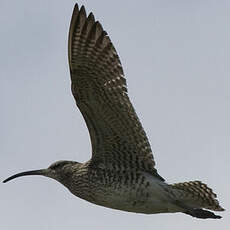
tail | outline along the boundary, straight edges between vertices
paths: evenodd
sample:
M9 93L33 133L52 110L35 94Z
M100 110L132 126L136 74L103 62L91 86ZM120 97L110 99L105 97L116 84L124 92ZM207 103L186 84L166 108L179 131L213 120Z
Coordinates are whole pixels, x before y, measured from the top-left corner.
M221 216L218 216L211 212L206 210L203 210L202 208L211 210L216 211L224 211L224 209L220 206L218 200L215 198L217 197L215 193L205 184L199 181L192 181L188 182L172 184L171 187L174 188L176 192L178 197L179 197L178 204L179 205L185 209L184 213L190 215L194 217L206 219L207 218L221 218Z

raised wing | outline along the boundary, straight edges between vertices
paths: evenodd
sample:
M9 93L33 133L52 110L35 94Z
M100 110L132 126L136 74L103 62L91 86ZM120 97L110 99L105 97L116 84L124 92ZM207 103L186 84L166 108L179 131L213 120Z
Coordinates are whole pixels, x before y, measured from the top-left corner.
M127 90L126 81L123 74L123 70L117 53L107 34L103 29L100 23L96 20L91 12L87 18L84 6L79 9L76 3L73 13L70 27L68 49L70 70L72 83L72 92L78 106L86 122L90 134L92 145L92 162L96 165L114 170L138 169L146 171L151 173L163 180L157 173L150 145L140 122L128 97Z

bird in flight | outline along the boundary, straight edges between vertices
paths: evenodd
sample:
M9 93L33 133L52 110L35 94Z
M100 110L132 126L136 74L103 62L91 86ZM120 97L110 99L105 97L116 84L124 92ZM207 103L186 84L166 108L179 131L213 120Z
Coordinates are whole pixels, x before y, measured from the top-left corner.
M68 188L71 193L81 198L98 205L130 212L150 214L159 213L172 213L181 212L197 218L212 218L217 219L221 217L208 210L219 211L225 210L219 204L215 193L204 183L197 181L169 184L158 174L150 145L145 132L137 116L128 96L126 81L118 55L109 37L99 22L95 20L93 13L87 15L83 5L80 9L76 3L73 12L69 31L68 50L68 55L71 79L71 89L77 105L83 116L89 131L92 147L92 158L84 163L72 161L57 161L45 169L22 172L14 175L3 181L4 183L20 176L35 175L42 175L56 180Z

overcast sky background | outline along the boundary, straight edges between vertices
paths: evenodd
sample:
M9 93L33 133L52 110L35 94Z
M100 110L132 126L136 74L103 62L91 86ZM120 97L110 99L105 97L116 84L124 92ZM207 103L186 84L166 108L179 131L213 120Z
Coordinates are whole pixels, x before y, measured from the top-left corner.
M181 214L165 214L147 215L123 212L93 205L74 196L63 186L53 180L37 176L21 178L5 184L0 183L0 229L8 230L19 229L27 230L74 229L151 229L204 230L229 229L230 223L229 173L230 151L230 35L230 1L226 0L167 0L161 1L147 0L143 1L123 0L111 1L102 0L98 1L78 1L79 5L84 4L88 12L93 11L96 18L100 21L112 40L120 56L127 80L130 97L146 131L154 151L158 172L170 183L192 180L201 180L209 185L216 192L221 203L228 211L220 213L224 218L220 220L200 220ZM18 1L0 0L0 101L1 105L0 118L1 122L0 135L0 181L17 172L48 167L54 161L63 159L81 161L87 161L91 156L91 148L88 131L81 115L76 106L70 90L70 80L67 57L67 42L69 25L75 1L39 0L22 0Z

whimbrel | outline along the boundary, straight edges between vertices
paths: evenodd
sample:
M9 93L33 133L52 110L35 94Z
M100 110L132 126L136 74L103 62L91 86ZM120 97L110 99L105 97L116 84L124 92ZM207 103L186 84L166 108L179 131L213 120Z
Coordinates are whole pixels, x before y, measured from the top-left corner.
M131 212L151 214L158 213L170 213L181 212L199 218L222 218L207 210L221 211L225 210L219 204L215 193L205 184L199 181L194 181L172 184L168 184L157 172L150 145L140 122L130 101L128 96L126 82L121 64L116 51L109 37L100 24L91 13L87 16L83 5L80 9L76 3L74 8L69 32L68 53L73 95L89 129L92 146L92 158L84 164L72 161L58 161L52 164L46 169L35 170L19 173L8 178L5 182L21 176L32 175L42 175L56 180L65 186L75 195L90 202L107 207Z

